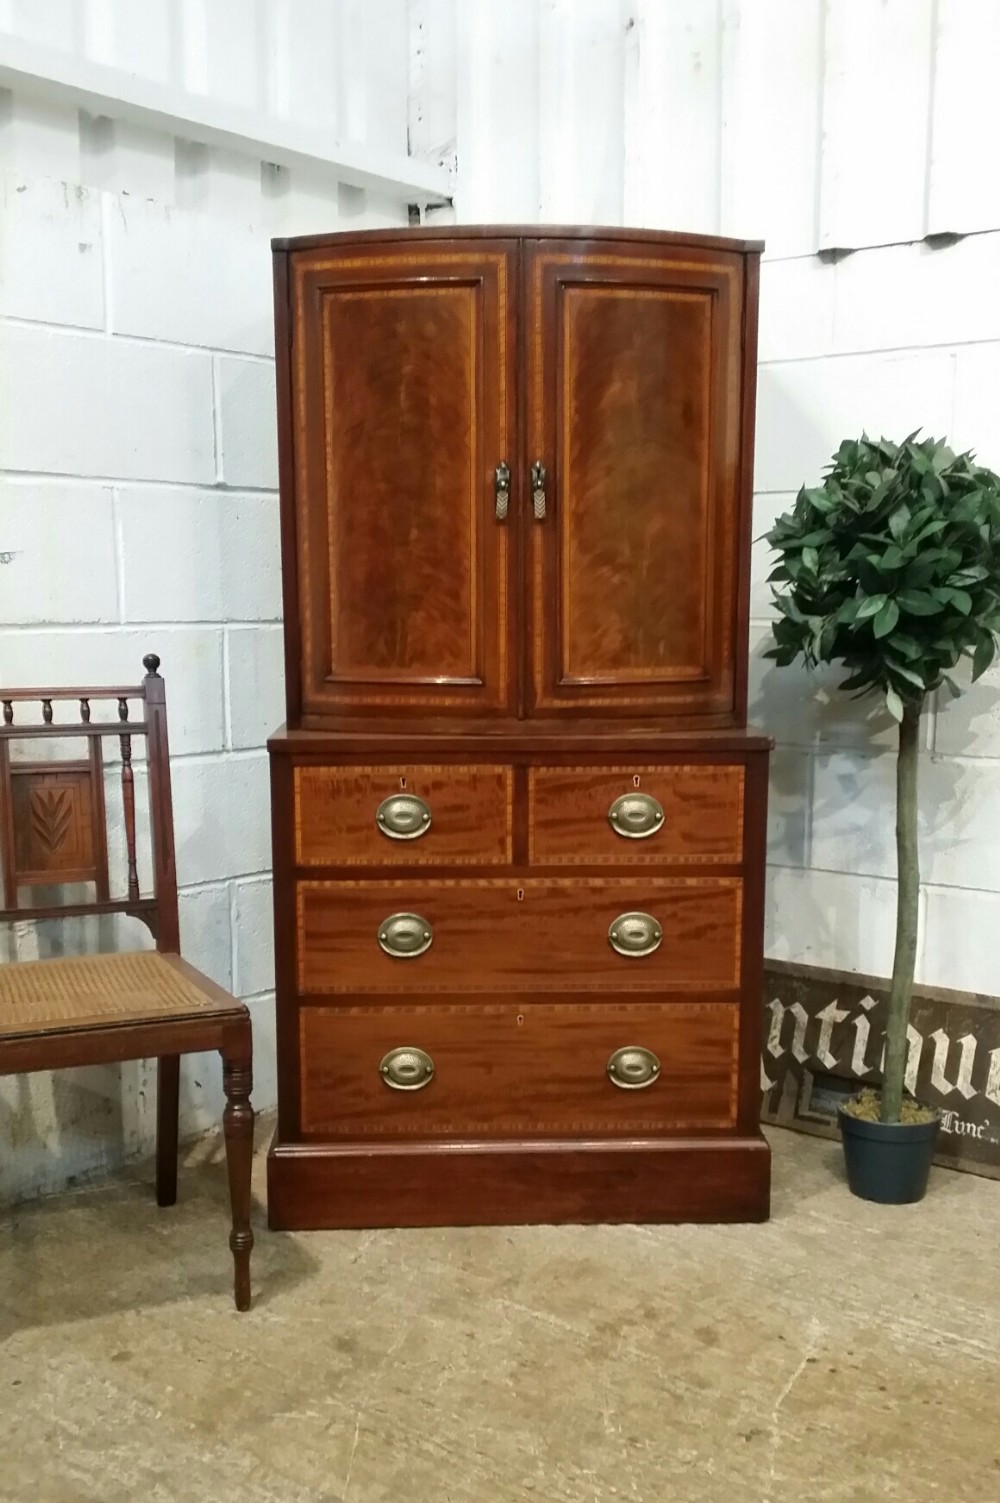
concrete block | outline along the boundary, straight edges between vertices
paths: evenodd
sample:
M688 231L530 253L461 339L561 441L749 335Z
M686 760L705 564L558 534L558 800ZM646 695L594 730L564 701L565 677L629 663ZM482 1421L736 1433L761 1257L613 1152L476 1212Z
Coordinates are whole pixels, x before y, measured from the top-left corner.
M789 260L762 261L761 269L759 339L759 360L772 361L828 354L833 347L834 329L834 293L837 268L814 255Z
M111 251L113 332L263 355L273 355L273 326L270 253L266 239L237 220L173 208L147 200L124 196L116 204L109 225Z
M233 921L234 944L234 986L238 995L246 997L274 989L274 940L271 878L258 880L240 881L234 884Z
M9 469L107 478L158 479L196 483L215 481L211 361L208 355L151 345L12 325L4 332L6 369L17 372L17 379L6 384L2 462Z
M0 622L22 625L113 622L119 620L112 490L98 485L68 485L57 481L8 479L2 482L0 548L13 555L0 576Z
M228 662L229 722L232 747L237 749L261 747L285 719L283 639L281 628L231 628L226 635Z
M926 883L942 886L1000 892L1000 779L996 763L977 760L961 762L934 756L921 765L920 809L921 813L920 838L921 874Z
M0 314L9 317L98 329L104 326L104 313L100 197L82 186L43 178L5 173L0 176L0 218L3 228L3 248L0 257Z
M959 451L974 450L980 463L1000 471L1000 425L997 420L996 394L1000 386L1000 342L961 348L955 355L956 374L953 421L948 435L954 448Z
M880 247L852 253L837 265L833 349L846 352L948 344L1000 338L1000 234L974 236L951 245L934 248L924 243Z
M926 890L926 920L918 963L918 977L924 984L981 992L994 996L1000 994L1000 971L997 960L997 935L1000 930L1000 893L929 886Z
M971 683L971 669L966 663L952 675L965 691L956 698L946 689L939 692L935 724L934 750L939 755L965 757L985 757L1000 758L1000 663L996 663L975 684Z
M13 93L6 92L0 104L0 157L7 169L30 178L48 178L72 184L82 181L79 131L80 111L74 103L17 91ZM35 12L45 9L36 5Z
M809 864L817 868L869 877L895 878L896 868L894 826L896 757L891 751L874 755L846 751L814 756L809 816L811 828ZM928 768L930 759L924 758L921 770Z
M220 428L219 445L222 476L227 486L272 489L277 487L277 429L274 366L270 363L220 356L217 360L217 378Z
M162 659L161 673L166 682L170 750L173 757L218 750L224 745L221 632L205 628L175 629L159 627L155 631L122 629L113 632L94 630L0 632L0 682L6 685L33 684L70 687L78 684L139 685L144 672L142 656L154 650ZM100 717L113 720L116 712L113 700ZM142 750L136 737L134 752ZM93 715L99 718L95 700Z
M179 894L179 908L181 935L181 952L185 959L226 990L232 990L232 945L229 883L222 883L214 886L182 889Z
M751 561L751 587L750 612L751 620L769 620L774 613L771 588L767 581L767 576L778 560L766 540L765 534L773 527L779 515L791 510L795 501L795 492L765 493L755 496L753 510Z
M936 351L915 354L843 356L762 366L759 373L756 476L755 487L758 491L787 491L818 482L833 453L844 438L859 436L864 431L901 440L920 423L926 433L942 437L951 427L955 357L948 352Z
M763 656L774 642L768 626L751 626L748 709L750 722L773 735L779 744L801 748L848 747L864 752L895 748L898 739L896 724L885 708L881 695L855 699L838 688L847 670L831 664L810 671L800 661L782 668Z
M270 813L267 757L263 754L177 760L173 768L174 811L177 846L178 881L183 885L220 881L238 876L264 874L270 870Z
M894 947L896 890L894 880L864 877L848 872L772 867L768 871L765 913L765 954L770 958L886 976L890 974Z
M768 859L775 864L800 867L810 864L810 820L814 771L812 758L798 751L778 748L771 755L768 806Z
M190 490L123 487L119 495L124 587L124 613L127 621L174 621L275 620L281 617L279 522L276 498Z

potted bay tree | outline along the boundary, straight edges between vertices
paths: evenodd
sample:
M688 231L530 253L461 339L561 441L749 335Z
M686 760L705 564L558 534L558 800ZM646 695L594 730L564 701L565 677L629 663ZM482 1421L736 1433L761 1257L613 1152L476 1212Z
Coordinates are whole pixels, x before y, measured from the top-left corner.
M924 1193L939 1126L938 1114L905 1094L907 1031L916 960L919 891L918 776L921 717L928 696L942 690L960 692L952 672L963 658L971 660L971 677L976 680L993 661L1000 624L1000 478L966 453L956 456L945 443L912 434L900 443L866 437L842 442L821 484L800 490L792 510L778 519L766 538L780 558L770 576L777 613L769 656L782 666L802 657L808 666L839 662L848 673L839 687L858 696L880 694L898 725L896 786L897 921L880 1093L865 1091L841 1107L839 1115L850 1188L864 1198L895 1204L920 1199Z

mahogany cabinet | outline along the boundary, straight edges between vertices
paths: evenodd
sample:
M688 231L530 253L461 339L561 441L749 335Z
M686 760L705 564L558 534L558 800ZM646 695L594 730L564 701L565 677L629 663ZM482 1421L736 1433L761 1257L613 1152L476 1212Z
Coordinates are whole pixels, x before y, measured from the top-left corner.
M580 1220L753 1219L768 1214L769 1156L757 1120L768 739L746 729L749 542L759 244L653 232L501 226L340 234L274 242L288 725L271 740L280 1121L269 1159L269 1216L278 1227Z

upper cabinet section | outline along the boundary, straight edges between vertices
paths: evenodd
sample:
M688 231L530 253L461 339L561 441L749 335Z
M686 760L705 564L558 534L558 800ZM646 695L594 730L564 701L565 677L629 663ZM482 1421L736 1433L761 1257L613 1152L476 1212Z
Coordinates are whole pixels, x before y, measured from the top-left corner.
M283 497L296 542L285 535L286 615L300 638L301 708L306 716L323 717L345 712L494 713L512 710L512 654L509 629L507 532L495 519L494 470L513 450L514 348L511 300L517 246L485 242L472 245L388 244L365 249L332 246L292 257L290 266L291 328L291 463L282 469L293 495ZM298 591L287 591L289 565L298 573Z
M731 726L745 722L749 528L756 329L757 252L731 242L627 232L454 231L329 237L275 248L288 722L327 727L349 717L644 721L689 727Z

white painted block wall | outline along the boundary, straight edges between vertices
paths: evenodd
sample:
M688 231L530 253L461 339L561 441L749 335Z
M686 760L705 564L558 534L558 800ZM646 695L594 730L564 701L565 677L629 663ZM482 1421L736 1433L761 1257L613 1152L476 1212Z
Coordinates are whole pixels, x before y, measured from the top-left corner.
M900 438L918 425L1000 468L1000 182L994 169L999 134L987 80L1000 68L1000 8L990 0L518 0L490 6L418 0L421 23L413 36L424 85L419 111L458 160L456 209L460 220L604 223L716 232L768 242L762 277L755 536L763 534L803 482L815 484L838 441L866 429ZM766 547L758 541L753 559L751 715L777 738L771 786L767 946L772 956L886 974L891 965L894 924L894 731L887 717L837 695L835 673L816 678L764 663L771 614ZM995 669L962 700L929 709L922 774L923 905L919 975L925 982L1000 994L1000 669Z
M764 237L756 532L761 533L802 480L812 480L845 431L926 425L1000 466L1000 178L986 170L997 145L991 84L1000 62L1000 20L994 0L349 0L143 0L140 25L135 0L0 0L0 28L256 110L457 167L460 219L626 223ZM150 647L162 654L171 712L184 946L198 965L251 1001L255 1016L259 1107L274 1102L265 737L282 716L268 235L406 221L406 208L317 173L291 172L38 100L0 95L0 440L5 451L0 546L16 556L0 573L0 682L132 678ZM753 716L778 738L771 789L770 953L881 972L890 965L892 925L892 727L799 674L766 670L760 658L769 617L764 549L755 548ZM920 974L928 981L1000 992L994 942L1000 907L1000 669L963 700L929 715L923 771L925 878ZM151 1145L151 1076L140 1066L0 1085L0 1195L19 1197L142 1151ZM214 1062L197 1060L184 1074L184 1133L209 1124L220 1106ZM967 235L935 249L923 236ZM815 253L850 248L835 264Z
M139 682L144 652L158 652L167 689L183 952L196 966L249 1002L255 1027L255 1106L265 1110L275 1102L270 827L266 738L284 719L270 235L407 223L407 205L337 183L336 173L299 174L107 120L96 122L57 102L0 92L0 551L12 557L0 570L0 685ZM278 29L255 36L243 4L142 2L149 28L134 28L134 2L57 6L1 0L0 22L27 37L156 76L174 27L187 20L166 72L188 85L406 153L408 46L405 0L378 0L374 6L296 0L293 14L280 4L255 8ZM155 1067L138 1064L0 1081L0 1200L16 1200L111 1166L153 1146ZM87 943L149 945L143 926L127 921L8 935L9 952L25 958ZM196 1056L182 1070L182 1135L188 1138L218 1121L222 1100L218 1059ZM139 766L136 799L143 815L147 789Z

